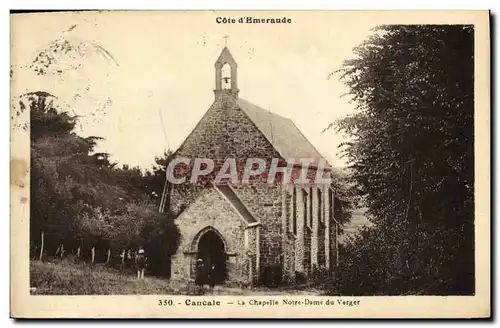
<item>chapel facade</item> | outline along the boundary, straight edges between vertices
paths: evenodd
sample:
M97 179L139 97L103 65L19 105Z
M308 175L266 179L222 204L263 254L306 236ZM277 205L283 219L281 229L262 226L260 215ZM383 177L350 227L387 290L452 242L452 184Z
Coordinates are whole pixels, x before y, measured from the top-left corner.
M319 168L324 169L324 178L332 173L327 163L323 168L318 164L324 159L290 119L282 117L240 98L238 86L237 63L226 46L215 63L215 100L190 134L174 154L174 158L192 159L176 167L176 175L191 171L195 158L212 159L214 164L213 173L198 178L194 184L187 179L185 183L168 185L169 209L176 214L176 222L182 236L179 248L171 260L171 280L191 281L195 279L197 260L202 259L206 265L214 267L218 285L235 283L253 285L262 283L270 267L278 268L283 280L294 280L297 275L310 275L321 267L331 272L337 263L338 227L334 215L334 193L329 183L320 183L315 179ZM251 177L247 184L240 181L249 158L264 159L267 165L262 173ZM217 181L216 173L227 168L228 159L238 170L238 180L233 176ZM286 179L288 173L278 172L274 183L269 183L269 169L277 159L279 167L288 169L290 180ZM311 162L306 171L299 158L307 158ZM296 178L301 174L311 180L307 182Z

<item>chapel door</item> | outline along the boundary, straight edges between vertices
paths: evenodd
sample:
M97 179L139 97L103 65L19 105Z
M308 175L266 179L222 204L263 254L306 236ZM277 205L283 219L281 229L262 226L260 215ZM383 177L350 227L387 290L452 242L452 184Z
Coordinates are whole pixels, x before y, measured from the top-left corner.
M198 257L203 260L205 273L203 273L204 277L208 283L217 284L222 284L226 278L226 254L224 246L224 243L218 234L213 231L206 231L200 239L198 245Z

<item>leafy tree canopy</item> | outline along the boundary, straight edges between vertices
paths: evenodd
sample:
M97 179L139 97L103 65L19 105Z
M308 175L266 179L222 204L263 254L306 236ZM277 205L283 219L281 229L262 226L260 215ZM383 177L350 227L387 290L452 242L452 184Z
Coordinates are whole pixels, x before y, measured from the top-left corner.
M30 223L32 243L39 245L41 230L46 234L45 247L49 250L53 250L63 242L67 248L83 245L97 245L119 249L149 244L143 237L155 229L157 238L153 241L165 243L165 250L169 255L175 253L179 237L171 215L158 213L158 207L149 196L144 193L149 182L147 175L143 176L140 170L124 168L118 169L116 163L110 162L108 154L93 151L101 137L80 137L74 131L78 118L60 109L55 101L56 97L44 92L24 94L20 99L20 110L24 111L29 110L31 134L31 206ZM160 239L165 235L169 236L169 240Z
M373 36L354 49L355 58L345 61L340 71L342 80L349 89L348 95L356 106L356 113L335 123L334 127L350 135L350 141L343 145L344 155L348 158L354 181L353 192L366 202L370 218L377 226L362 233L362 238L347 247L344 281L349 290L362 294L365 289L375 293L472 293L474 286L474 186L473 127L474 109L473 58L474 40L472 26L397 25L377 27ZM359 286L363 283L373 288L364 289Z

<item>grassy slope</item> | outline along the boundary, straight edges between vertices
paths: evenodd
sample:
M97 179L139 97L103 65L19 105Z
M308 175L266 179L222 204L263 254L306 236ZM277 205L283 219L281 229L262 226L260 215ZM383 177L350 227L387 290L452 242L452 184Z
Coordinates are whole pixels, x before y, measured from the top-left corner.
M279 295L284 293L289 294L318 294L318 291L310 290L292 290L283 288L279 289L256 288L251 290L234 287L218 286L211 292L208 288L202 289L190 284L180 283L152 277L147 277L143 280L138 280L131 274L123 274L116 270L98 266L92 268L85 264L75 264L68 262L55 262L55 263L32 261L30 265L30 285L32 289L31 294L74 295L124 295L128 294L145 295L201 295L205 294L228 295Z
M30 287L36 287L34 294L83 295L108 294L175 294L166 281L154 278L149 278L140 282L131 275L120 274L118 271L97 266L92 268L84 264L78 265L65 262L51 263L32 261L30 264Z

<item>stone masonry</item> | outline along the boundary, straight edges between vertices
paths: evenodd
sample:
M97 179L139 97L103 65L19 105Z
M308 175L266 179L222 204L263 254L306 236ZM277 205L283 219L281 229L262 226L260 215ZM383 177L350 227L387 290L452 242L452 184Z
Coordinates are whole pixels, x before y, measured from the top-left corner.
M269 166L272 159L277 158L284 163L285 159L284 151L292 154L303 138L301 154L313 147L290 121L273 114L271 123L277 121L274 135L281 133L279 127L287 126L282 133L296 133L289 137L295 140L293 145L277 144L290 139L285 135L275 139L264 132L266 128L258 119L267 115L265 111L246 102L238 100L239 91L235 80L228 82L230 89L222 89L220 68L227 63L231 68L231 78L236 79L237 65L226 47L216 63L216 78L215 101L174 155L176 159L181 157L191 159L189 164L177 165L174 176L188 175L185 183L172 185L169 193L171 210L178 215L176 221L181 233L181 245L172 260L172 279L188 281L194 279L198 242L203 234L208 231L214 232L223 240L227 262L227 281L248 284L257 284L268 266L281 265L284 279L293 280L297 271L309 275L315 267L323 266L331 270L336 261L336 241L332 191L328 185L311 183L293 184L267 183L267 170L246 184L238 184L226 179L220 182L223 187L214 184L215 175L227 158L234 158L239 172L243 172L247 158L264 158ZM215 165L213 173L198 179L195 184L189 183L189 176L195 158L207 158L213 160ZM310 178L315 178L316 170L313 166L306 175ZM313 148L311 152L317 153Z

